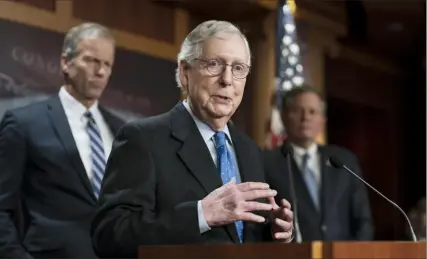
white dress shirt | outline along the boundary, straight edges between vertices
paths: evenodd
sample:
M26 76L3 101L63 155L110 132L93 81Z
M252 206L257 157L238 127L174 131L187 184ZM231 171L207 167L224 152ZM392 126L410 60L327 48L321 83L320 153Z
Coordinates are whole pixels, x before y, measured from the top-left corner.
M192 117L198 129L208 148L214 163L217 165L217 155L215 145L214 136L216 133L212 128L195 116L186 100L183 103L183 104ZM237 177L236 181L240 181L240 175L235 151L233 147L232 142L231 136L227 124L222 131L226 134L227 138L227 147L232 154L236 171L236 177ZM199 225L200 233L203 233L211 229L207 223L204 217L202 208L201 201L198 201L198 213ZM217 175L220 175L219 171Z
M95 103L89 110L72 96L63 86L59 92L59 97L67 118L75 142L80 155L81 160L83 164L89 179L92 180L93 173L92 170L92 157L90 143L90 139L87 130L88 119L84 115L85 112L90 111L99 129L102 138L105 155L105 159L106 161L111 151L111 150L114 137L112 133L98 108L98 102Z
M294 158L296 163L300 170L301 173L302 171L302 163L304 154L308 153L309 157L307 164L308 167L313 173L318 187L320 187L321 181L321 157L319 153L318 152L318 145L314 142L309 148L305 149L301 147L291 144L294 150Z

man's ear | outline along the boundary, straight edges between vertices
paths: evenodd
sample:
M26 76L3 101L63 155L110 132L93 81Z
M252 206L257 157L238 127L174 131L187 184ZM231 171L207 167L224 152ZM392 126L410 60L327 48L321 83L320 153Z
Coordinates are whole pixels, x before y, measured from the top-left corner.
M180 61L179 66L179 79L182 87L183 87L185 92L188 92L188 84L189 80L188 76L189 72L189 68L188 64L184 61Z
M69 61L68 57L64 56L66 55L61 55L60 62L62 71L64 74L68 74L69 66L70 61Z

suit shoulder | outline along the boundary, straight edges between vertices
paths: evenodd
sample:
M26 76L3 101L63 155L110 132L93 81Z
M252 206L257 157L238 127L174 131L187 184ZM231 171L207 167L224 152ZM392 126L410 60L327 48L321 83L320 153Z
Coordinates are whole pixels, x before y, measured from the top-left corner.
M332 145L327 145L322 147L327 151L327 153L338 157L342 160L347 161L353 161L357 162L358 161L357 157L354 152L353 152L349 149L337 145L331 144Z
M36 102L20 107L8 110L9 111L15 114L28 114L28 112L33 111L31 112L42 110L40 109L45 109L50 102L51 100L50 98L48 99Z
M18 119L22 122L37 120L41 119L40 118L39 116L35 116L35 114L41 113L42 111L46 109L51 99L49 97L49 99L41 101L40 101L30 104L24 106L11 109L5 111L5 116L9 115L14 117Z
M238 133L242 138L243 140L247 142L251 145L255 147L261 151L261 150L255 141L249 137L249 136L244 133L240 131L238 131Z
M122 114L121 114L117 111L111 108L105 106L101 106L101 104L98 108L104 116L106 113L109 116L113 117L113 118L121 121L124 122L126 121Z
M330 152L335 153L343 153L349 155L354 155L354 154L351 150L344 147L333 144L329 144L331 145L326 145L322 147Z
M274 160L278 158L283 157L281 151L281 147L276 147L276 148L262 151L263 155L264 158L266 162L268 162L272 160Z
M233 130L234 134L237 134L241 140L247 143L255 149L256 149L260 152L262 151L261 149L255 141L249 137L249 136L239 129L237 127L233 126L232 132Z
M140 132L144 133L144 135L148 134L149 137L150 134L157 134L163 130L166 130L170 131L170 125L168 113L158 115L154 116L145 118L141 118L130 121L125 123L121 130L122 131L132 131L136 130Z

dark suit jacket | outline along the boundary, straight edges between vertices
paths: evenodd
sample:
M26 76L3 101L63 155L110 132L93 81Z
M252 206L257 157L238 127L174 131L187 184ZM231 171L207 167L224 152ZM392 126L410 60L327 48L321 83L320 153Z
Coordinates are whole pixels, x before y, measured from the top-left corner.
M336 146L323 146L319 145L319 152L321 156L321 211L319 212L315 207L309 193L302 175L293 158L291 159L295 190L296 191L299 223L303 241L308 241L323 240L327 241L338 240L371 240L373 236L372 220L371 215L367 192L365 186L355 177L346 171L334 168L329 162L329 156L335 156L345 163L348 167L361 176L362 174L356 157L349 151ZM278 191L277 199L284 198L292 202L289 185L289 174L287 161L280 148L274 150L265 152L265 162L267 177L267 181L272 187Z
M214 228L200 235L197 208L197 201L202 199L211 192L222 185L221 178L204 141L191 116L180 102L170 112L154 117L132 122L124 126L117 135L105 174L100 201L100 209L93 222L92 234L95 250L100 257L136 257L138 245L185 244L218 243L239 243L234 224ZM228 125L236 152L242 182L247 181L265 182L261 152L249 138L229 124ZM268 224L245 223L244 242L254 242L267 240L272 238Z
M97 202L76 146L72 133L59 97L55 96L47 100L21 108L6 112L0 126L0 257L28 258L28 254L34 257L48 257L52 258L65 257L93 258L95 255L92 248L90 236L90 224L97 207ZM124 122L104 109L100 107L101 113L114 134ZM19 232L13 223L12 217L23 216L24 227L22 241ZM19 201L22 205L22 215L16 215Z

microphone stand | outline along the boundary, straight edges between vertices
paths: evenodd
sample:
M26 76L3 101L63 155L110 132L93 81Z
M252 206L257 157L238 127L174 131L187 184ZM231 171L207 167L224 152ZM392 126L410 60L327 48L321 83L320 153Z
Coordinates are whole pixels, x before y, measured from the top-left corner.
M291 164L292 160L293 152L292 146L288 145L284 148L287 164L288 169L289 183L292 200L292 205L294 218L295 232L296 242L298 243L302 243L302 236L299 225L298 211L298 207L296 193L294 185L293 173Z

